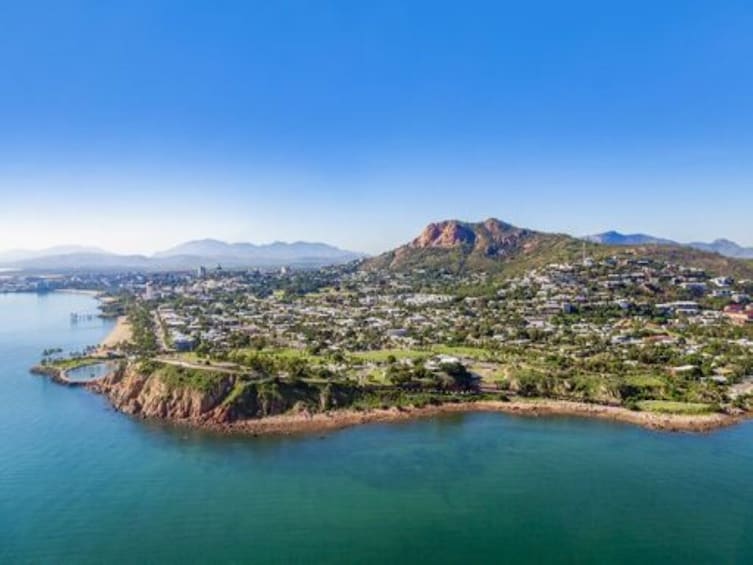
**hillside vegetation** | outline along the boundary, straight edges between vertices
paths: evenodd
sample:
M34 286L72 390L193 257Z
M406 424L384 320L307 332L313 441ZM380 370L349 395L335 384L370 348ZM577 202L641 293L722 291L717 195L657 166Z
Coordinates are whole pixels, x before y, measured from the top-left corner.
M544 233L516 227L496 219L489 219L483 222L473 223L451 220L430 224L411 242L363 262L363 268L370 270L385 269L404 272L420 270L443 271L452 273L477 272L514 276L532 269L552 264L581 261L584 253L595 260L613 256L630 256L703 269L711 273L728 275L740 278L753 278L753 261L728 258L718 254L681 246L647 244L631 246L613 246L584 241L568 235Z

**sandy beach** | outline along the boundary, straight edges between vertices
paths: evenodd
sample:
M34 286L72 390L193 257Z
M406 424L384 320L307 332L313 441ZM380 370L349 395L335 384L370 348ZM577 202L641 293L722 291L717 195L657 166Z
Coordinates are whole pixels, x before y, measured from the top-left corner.
M719 413L704 415L671 415L631 411L626 408L546 399L503 401L486 401L454 403L416 408L394 408L365 411L341 410L316 414L287 414L259 419L245 420L231 423L201 422L188 421L183 423L229 433L242 433L256 435L283 435L326 432L362 424L406 421L455 413L486 412L498 412L530 417L563 416L574 416L616 421L637 425L650 429L677 432L705 432L739 423L743 418Z
M115 347L120 343L129 341L132 336L132 328L126 316L119 316L116 321L115 325L108 335L104 338L100 344L101 349L110 349Z

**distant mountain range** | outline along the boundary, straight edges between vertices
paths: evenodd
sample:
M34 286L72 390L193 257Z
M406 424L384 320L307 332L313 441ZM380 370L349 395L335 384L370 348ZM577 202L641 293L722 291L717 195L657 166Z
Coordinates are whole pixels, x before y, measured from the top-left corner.
M212 267L219 265L229 268L279 267L283 266L314 267L345 263L364 257L364 254L340 249L323 243L299 242L290 243L278 242L260 245L248 243L228 243L218 240L206 239L188 242L150 256L113 254L98 248L78 246L59 246L37 251L15 250L0 254L0 267L32 271L52 270L57 271L98 270L177 270L192 269L202 266Z
M39 250L30 250L16 249L0 253L0 262L23 261L45 257L84 253L85 254L101 254L105 255L110 254L101 248L75 245L61 245Z
M589 255L600 256L613 252L611 246L628 246L644 256L675 261L720 271L738 272L751 266L731 260L753 258L753 248L745 248L727 240L720 239L710 243L696 242L685 244L645 234L622 234L615 231L579 238L563 234L551 234L514 226L492 217L482 222L468 222L448 220L430 224L411 242L366 261L363 267L402 270L439 268L454 271L515 272L551 263L579 260L586 239ZM364 254L340 249L323 243L299 242L276 242L260 245L249 243L229 243L213 239L204 239L184 243L151 256L113 254L98 248L77 246L60 246L38 251L16 250L0 254L0 268L12 268L29 271L75 271L120 270L143 271L195 269L200 266L234 268L317 267L344 263L363 258Z
M348 261L363 256L363 254L343 250L327 244L298 241L293 243L275 242L268 244L258 245L250 243L229 243L212 239L206 239L187 242L167 250L153 254L155 258L163 258L185 256L220 258L226 257L232 260L240 259L285 261L316 258L322 260Z
M719 254L726 257L742 259L753 259L753 247L746 248L741 246L736 243L726 239L718 239L710 243L698 242L682 243L645 234L624 234L614 231L610 231L585 237L586 240L607 245L666 245L683 246Z

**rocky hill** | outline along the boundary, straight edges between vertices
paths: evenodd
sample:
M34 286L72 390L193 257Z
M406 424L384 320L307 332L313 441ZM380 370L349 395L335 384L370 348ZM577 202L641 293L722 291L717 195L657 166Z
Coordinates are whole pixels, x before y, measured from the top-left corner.
M420 268L459 271L466 269L494 272L513 267L522 261L528 263L549 262L569 259L581 252L582 243L567 235L543 233L514 226L493 218L476 223L449 220L430 224L410 243L366 261L365 268L386 268L394 270L407 270Z
M580 261L584 250L589 257L600 258L615 255L627 255L664 261L705 269L709 272L753 279L753 263L725 257L718 254L673 244L657 245L611 245L582 240L565 234L551 234L514 226L494 218L481 222L468 222L448 220L430 224L411 242L366 261L362 265L367 269L385 269L404 271L420 269L456 272L469 271L484 271L490 273L514 274L551 263Z

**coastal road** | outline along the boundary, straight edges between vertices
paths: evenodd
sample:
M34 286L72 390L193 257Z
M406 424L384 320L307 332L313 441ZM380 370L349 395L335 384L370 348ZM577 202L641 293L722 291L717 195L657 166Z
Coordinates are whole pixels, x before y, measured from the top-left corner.
M158 312L156 310L153 314L154 333L157 341L158 347L160 351L169 351L169 348L167 347L165 331L163 327L161 319Z
M244 370L238 365L227 363L221 365L211 364L208 365L184 360L166 356L159 356L154 359L165 364L191 369L219 372L229 374L236 374Z

